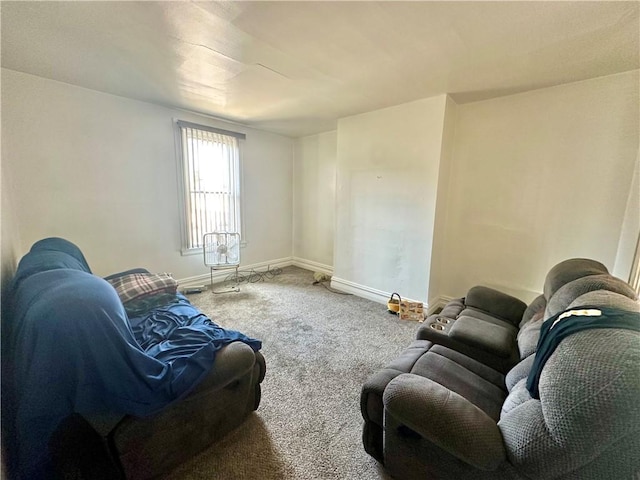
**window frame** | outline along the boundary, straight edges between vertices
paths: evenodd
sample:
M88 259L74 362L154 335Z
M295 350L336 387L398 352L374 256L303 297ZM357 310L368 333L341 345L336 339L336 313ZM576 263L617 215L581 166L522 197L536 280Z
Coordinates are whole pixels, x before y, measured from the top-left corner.
M238 232L241 238L241 248L247 244L244 238L244 217L243 213L244 195L242 168L242 160L243 144L246 139L246 134L201 124L194 123L173 118L176 150L176 158L179 201L180 245L180 251L183 256L202 255L202 246L189 248L189 223L186 218L191 212L187 211L189 204L189 187L186 177L187 160L184 155L182 128L189 128L237 138L238 160L236 178L236 183L238 191L237 198Z

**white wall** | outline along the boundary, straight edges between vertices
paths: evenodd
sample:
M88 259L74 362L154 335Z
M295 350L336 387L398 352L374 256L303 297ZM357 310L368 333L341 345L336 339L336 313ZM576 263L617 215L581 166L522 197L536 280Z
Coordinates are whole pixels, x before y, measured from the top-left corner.
M350 285L363 289L361 293L372 293L372 298L395 290L404 297L427 301L437 190L446 97L442 95L338 120L337 155L336 231L334 249L334 282L341 286Z
M16 227L16 223L15 213L12 208L11 201L13 186L10 178L8 174L6 165L3 161L1 171L1 198L0 221L0 249L1 253L0 288L1 296L4 301L5 288L13 275L19 259L19 243L20 245L19 233ZM4 159L4 144L3 142L2 156Z
M631 268L636 251L639 247L640 223L640 149L637 156L630 189L621 233L614 267L612 273L626 281L630 281Z
M47 236L61 236L74 242L81 248L95 273L102 275L138 266L152 270L172 272L178 279L207 273L200 256L181 256L176 152L173 119L178 118L246 133L247 138L243 146L243 209L247 246L243 251L243 263L248 264L292 256L292 139L236 125L77 87L2 68L2 162L13 183L12 208L15 212L20 254L25 253L35 241Z
M573 257L588 257L601 261L611 270L614 266L638 148L639 122L638 71L626 73L470 104L458 105L454 157L448 201L447 243L442 291L448 295L463 295L469 287L479 283L496 287L528 300L541 291L546 271L559 261Z
M335 197L337 141L337 131L333 131L300 138L295 141L294 168L294 227L293 254L297 262L307 263L312 267L314 262L331 269L333 265L333 254L335 211L336 206Z
M442 148L437 186L436 209L432 249L431 254L431 268L429 274L428 306L431 311L442 303L442 298L449 296L444 294L443 287L444 272L447 267L443 259L448 243L446 226L448 221L448 214L449 210L448 197L451 181L451 175L455 135L455 128L457 116L457 105L451 98L447 97L445 109L445 113L442 142Z

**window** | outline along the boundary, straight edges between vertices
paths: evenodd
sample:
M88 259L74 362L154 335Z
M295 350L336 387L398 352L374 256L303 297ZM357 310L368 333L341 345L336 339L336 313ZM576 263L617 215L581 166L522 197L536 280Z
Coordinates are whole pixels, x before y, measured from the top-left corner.
M183 203L184 207L183 224L184 234L183 247L186 251L202 248L203 234L213 232L225 232L240 233L240 163L239 140L245 138L244 134L232 132L186 122L177 121L180 132L181 160L181 170L183 181Z

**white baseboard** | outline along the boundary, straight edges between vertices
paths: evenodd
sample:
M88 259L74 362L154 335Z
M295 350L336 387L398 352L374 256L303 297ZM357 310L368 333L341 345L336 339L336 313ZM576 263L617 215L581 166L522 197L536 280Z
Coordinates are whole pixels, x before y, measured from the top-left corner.
M331 283L331 287L337 290L352 294L364 298L368 299L381 304L386 304L390 297L392 292L386 292L362 285L333 276ZM404 297L401 297L405 300L413 302L420 302L420 300L416 300ZM428 309L428 305L424 305L424 309Z
M270 268L281 268L293 265L293 261L292 257L286 257L269 261L261 262L249 265L245 265L241 264L239 268L240 272L249 270L264 271ZM199 285L209 285L211 281L211 276L210 272L177 280L180 289L187 287ZM234 269L217 270L213 270L213 282L215 283L223 281L229 274L233 273Z
M292 257L292 263L293 265L307 270L324 273L328 275L333 275L333 268L332 266L309 260L298 257Z

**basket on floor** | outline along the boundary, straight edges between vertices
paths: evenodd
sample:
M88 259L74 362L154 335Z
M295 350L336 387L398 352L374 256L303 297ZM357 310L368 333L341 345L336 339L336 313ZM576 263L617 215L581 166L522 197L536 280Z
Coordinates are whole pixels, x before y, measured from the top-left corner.
M391 295L387 303L388 312L396 314L403 320L411 320L421 322L424 320L424 310L422 302L416 302L405 300L403 300L399 294L394 292Z

